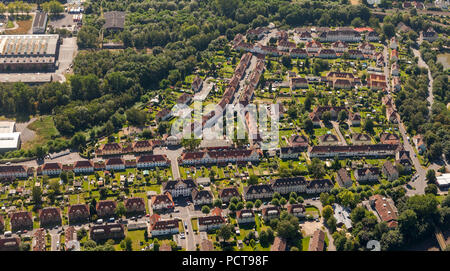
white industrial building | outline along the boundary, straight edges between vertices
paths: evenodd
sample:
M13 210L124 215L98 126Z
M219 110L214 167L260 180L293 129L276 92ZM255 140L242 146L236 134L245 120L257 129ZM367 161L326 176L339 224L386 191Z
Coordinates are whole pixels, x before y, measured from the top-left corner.
M15 122L4 121L0 121L0 153L11 151L15 150L20 149L21 143L20 136L20 132L16 132L16 127Z
M447 174L443 174L440 176L435 177L437 178L436 182L440 189L449 188L450 186L450 173L445 173Z

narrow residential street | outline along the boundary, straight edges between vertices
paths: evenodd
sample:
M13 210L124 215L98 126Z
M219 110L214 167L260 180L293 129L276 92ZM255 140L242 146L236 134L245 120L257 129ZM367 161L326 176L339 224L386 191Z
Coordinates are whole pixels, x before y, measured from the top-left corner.
M339 123L335 121L331 121L332 124L335 131L338 136L341 143L341 145L346 146L347 144L347 143L344 136L342 134L339 127Z
M51 240L51 251L58 251L59 249L60 244L59 243L60 239L60 235L59 234L55 232L55 233L50 232Z

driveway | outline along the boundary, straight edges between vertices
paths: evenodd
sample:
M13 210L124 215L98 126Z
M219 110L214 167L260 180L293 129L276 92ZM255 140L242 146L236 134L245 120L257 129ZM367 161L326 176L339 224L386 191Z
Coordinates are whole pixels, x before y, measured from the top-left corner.
M347 143L344 137L341 132L339 127L339 123L335 121L331 121L332 124L335 131L338 136L341 143L341 145L342 145L346 146L347 144Z

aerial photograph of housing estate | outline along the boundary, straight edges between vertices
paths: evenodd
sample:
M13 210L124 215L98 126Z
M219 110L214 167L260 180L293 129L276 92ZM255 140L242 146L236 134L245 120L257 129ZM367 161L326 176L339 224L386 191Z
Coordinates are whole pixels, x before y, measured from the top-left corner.
M105 0L1 0L0 5L0 251L296 251L450 251L450 91L447 86L450 73L450 0Z

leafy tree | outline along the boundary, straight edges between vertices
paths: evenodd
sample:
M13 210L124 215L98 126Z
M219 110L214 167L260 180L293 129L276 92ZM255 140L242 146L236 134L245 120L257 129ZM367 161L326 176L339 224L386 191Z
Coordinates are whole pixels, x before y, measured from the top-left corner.
M121 202L117 204L116 210L115 212L117 217L119 217L119 218L125 215L126 213L126 209L123 203Z
M208 214L210 212L210 208L206 205L204 205L201 210L203 212L201 213Z
M224 225L217 230L217 236L223 240L226 241L230 239L233 233L233 226L231 224L228 224Z
M332 207L329 205L327 205L323 207L322 211L322 215L324 218L326 222L331 216L332 216L334 212Z
M315 178L322 178L325 174L325 170L323 162L321 161L317 158L313 158L310 164L307 165L308 173L314 177Z
M258 184L258 182L259 178L255 175L254 176L253 174L249 176L248 183L250 185L254 185Z

